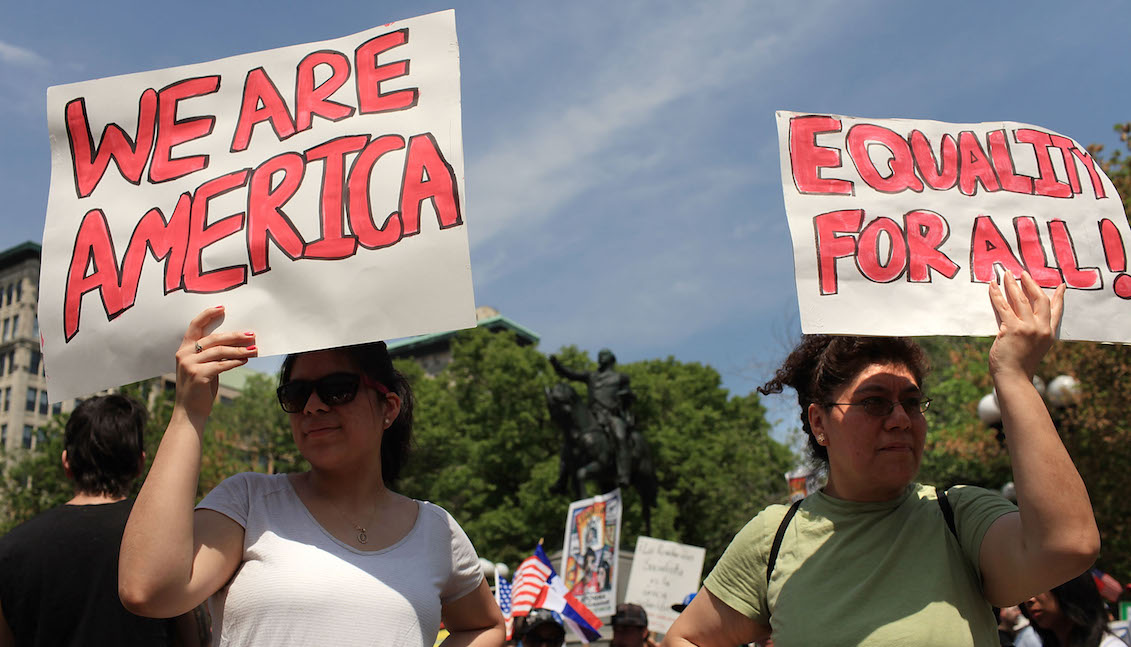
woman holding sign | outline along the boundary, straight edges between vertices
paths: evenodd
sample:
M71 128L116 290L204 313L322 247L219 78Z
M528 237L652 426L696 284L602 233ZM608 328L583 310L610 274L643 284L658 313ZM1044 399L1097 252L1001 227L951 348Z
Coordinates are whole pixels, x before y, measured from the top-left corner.
M793 508L769 506L738 533L693 601L674 623L664 645L732 646L772 636L778 647L801 645L999 645L992 606L1011 606L1073 577L1091 564L1099 550L1099 538L1087 493L1030 378L1051 344L1063 307L1063 285L1049 299L1026 273L1019 283L1007 275L1003 288L990 285L990 299L1000 325L989 360L1011 456L1018 502L1016 507L994 492L960 485L945 492L914 483L925 443L927 398L921 388L926 361L918 345L901 338L806 336L761 392L780 392L785 385L796 389L811 453L828 465L828 485Z
M177 353L177 391L173 415L127 525L120 556L119 592L128 609L145 616L175 617L210 597L221 644L352 645L432 644L442 622L450 633L445 645L499 646L504 640L503 618L479 569L477 556L467 536L446 511L428 502L412 500L390 489L399 475L411 438L413 398L408 382L394 369L383 342L290 355L282 365L278 401L289 415L295 444L312 467L302 474L239 474L224 481L194 508L204 429L216 392L218 375L256 356L254 333L206 331L223 315L222 307L200 313L191 323Z

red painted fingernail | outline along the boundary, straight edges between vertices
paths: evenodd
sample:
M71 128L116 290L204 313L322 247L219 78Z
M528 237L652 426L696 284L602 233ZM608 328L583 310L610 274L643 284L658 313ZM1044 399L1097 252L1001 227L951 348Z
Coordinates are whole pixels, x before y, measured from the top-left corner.
M244 334L249 337L254 337L255 335L255 333L251 331L246 331Z
M222 309L225 307L222 305L219 305L215 306L215 309Z
M251 345L251 346L246 347L248 351L255 351L257 347L255 345Z

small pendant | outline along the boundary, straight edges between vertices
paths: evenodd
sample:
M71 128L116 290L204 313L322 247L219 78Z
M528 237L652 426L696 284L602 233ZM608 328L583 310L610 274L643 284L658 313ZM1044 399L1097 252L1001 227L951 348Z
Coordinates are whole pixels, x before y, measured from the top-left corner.
M363 544L367 544L367 536L366 531L362 530L358 532L357 539L359 543Z

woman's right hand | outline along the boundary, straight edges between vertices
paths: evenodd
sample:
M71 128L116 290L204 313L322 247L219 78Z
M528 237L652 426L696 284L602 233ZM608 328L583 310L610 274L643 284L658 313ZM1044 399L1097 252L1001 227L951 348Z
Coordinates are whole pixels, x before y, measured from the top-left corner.
M257 356L254 332L214 332L206 335L207 330L224 316L224 306L217 306L203 311L191 321L176 354L177 368L176 406L183 409L190 418L201 419L209 415L218 390L218 377L220 373L245 364L249 358Z

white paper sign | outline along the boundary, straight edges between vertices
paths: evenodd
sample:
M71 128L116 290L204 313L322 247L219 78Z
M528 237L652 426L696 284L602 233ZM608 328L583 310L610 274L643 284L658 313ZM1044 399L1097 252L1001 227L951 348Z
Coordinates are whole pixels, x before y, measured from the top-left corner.
M687 595L698 591L705 557L704 548L648 537L640 535L636 546L624 601L641 605L647 612L650 630L666 634L679 613L672 609L673 604L681 603Z
M1042 287L1068 286L1060 338L1131 343L1131 275L1128 266L1131 232L1119 195L1096 161L1077 142L1046 129L1013 122L954 124L920 120L872 119L778 111L777 115L784 196L793 244L802 329L806 333L889 335L993 335L998 331L986 291L996 264L1017 276L1027 270Z
M347 37L180 67L49 88L47 104L52 148L52 180L44 235L39 316L51 400L57 401L158 375L174 368L173 357L190 319L208 306L226 306L225 330L253 330L262 356L474 326L475 318L465 217L458 46L452 10L389 24Z

